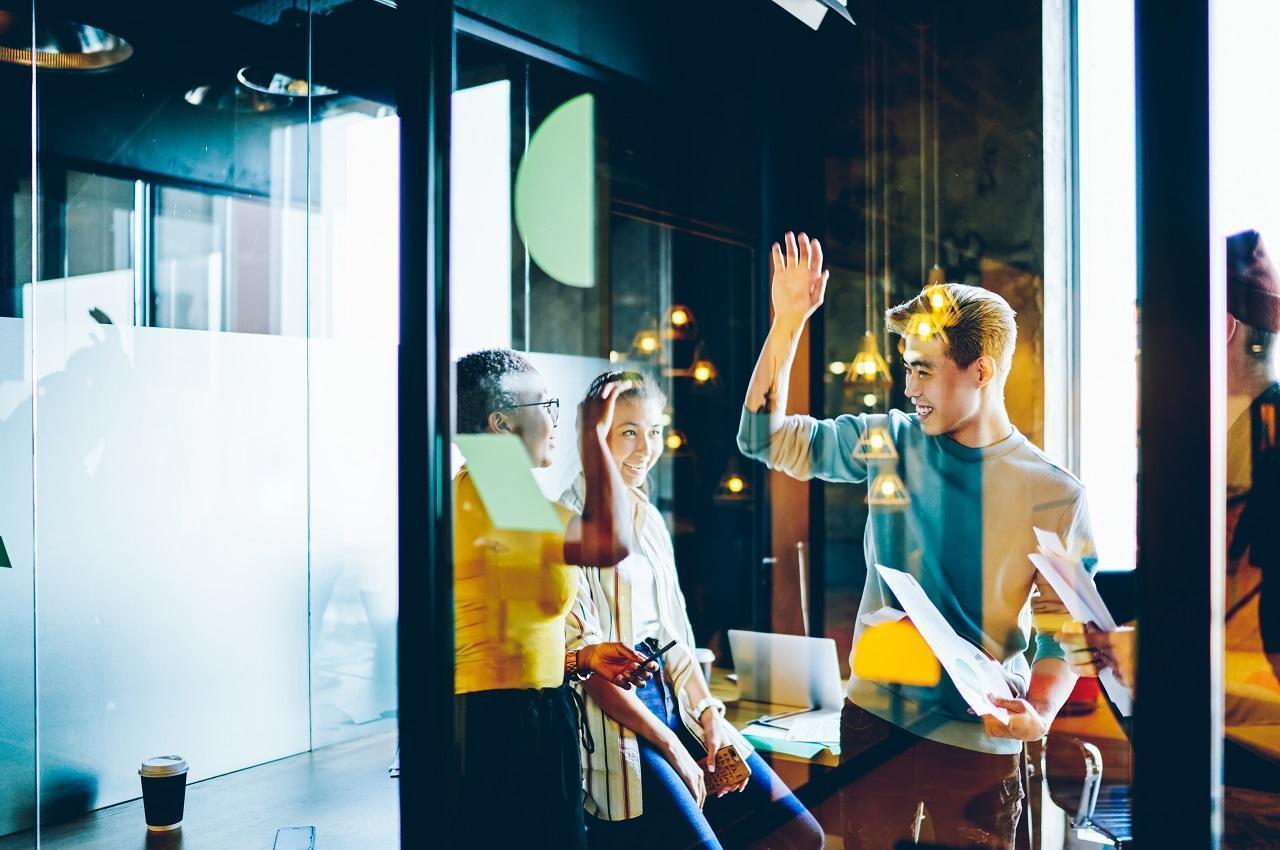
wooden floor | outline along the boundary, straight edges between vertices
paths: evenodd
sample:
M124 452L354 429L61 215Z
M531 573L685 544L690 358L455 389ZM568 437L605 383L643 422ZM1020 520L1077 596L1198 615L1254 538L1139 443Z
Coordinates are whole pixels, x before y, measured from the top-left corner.
M42 830L41 850L172 850L271 850L277 828L296 826L316 826L316 850L374 850L399 847L399 809L398 780L389 779L387 771L396 751L396 732L387 732L196 783L188 787L183 828L174 833L147 833L140 799L93 812L74 821ZM0 850L27 850L35 845L30 832L0 839Z

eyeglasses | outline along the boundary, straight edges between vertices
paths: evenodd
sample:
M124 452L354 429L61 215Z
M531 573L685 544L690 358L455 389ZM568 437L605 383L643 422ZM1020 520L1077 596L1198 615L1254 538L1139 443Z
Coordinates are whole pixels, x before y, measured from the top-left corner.
M553 398L545 401L508 406L500 409L507 410L530 407L545 407L553 425L558 424L560 402L558 398Z

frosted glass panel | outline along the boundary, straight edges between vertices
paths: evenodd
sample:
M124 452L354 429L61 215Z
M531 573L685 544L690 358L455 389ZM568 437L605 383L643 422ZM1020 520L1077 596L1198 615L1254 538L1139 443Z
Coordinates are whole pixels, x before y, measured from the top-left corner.
M32 429L30 389L25 377L30 358L24 355L27 337L22 319L0 318L0 464L0 534L11 568L0 568L0 683L0 764L0 835L32 826L34 821L35 785L33 596L32 573Z
M311 583L314 746L322 746L375 731L396 716L397 530L396 350L394 345L315 339L311 343L311 523Z
M37 305L39 361L59 365L41 381L36 482L41 497L37 531L40 578L39 633L42 799L55 812L65 794L68 808L102 806L138 796L137 764L146 757L177 751L190 760L192 781L308 749L307 549L305 341L291 338L97 325L94 330L44 318ZM64 283L45 283L39 289L55 293Z
M0 286L0 535L13 567L0 566L0 847L35 847L37 811L45 841L97 846L118 829L144 828L141 811L94 811L140 797L139 761L178 752L191 763L190 784L394 728L397 721L397 359L399 268L399 124L392 105L393 60L332 48L388 30L397 17L386 5L330 0L314 11L310 2L253 4L209 12L196 28L182 11L123 1L100 23L126 35L135 49L128 62L93 75L9 69L0 104L11 125L0 167ZM332 781L323 755L298 787L278 789L282 802L319 806L315 783ZM260 92L236 82L239 68L291 78L287 91ZM367 742L378 762L393 758L393 734ZM36 20L53 21L66 10L39 0ZM379 769L376 778L388 800L399 790ZM39 137L38 157L20 142ZM28 8L13 32L30 29Z

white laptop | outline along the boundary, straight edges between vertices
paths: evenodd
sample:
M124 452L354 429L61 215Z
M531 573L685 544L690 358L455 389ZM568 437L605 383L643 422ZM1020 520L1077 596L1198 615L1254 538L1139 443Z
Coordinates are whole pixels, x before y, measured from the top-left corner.
M738 630L728 630L728 637L738 680L740 699L806 708L841 709L844 700L835 641L831 639Z

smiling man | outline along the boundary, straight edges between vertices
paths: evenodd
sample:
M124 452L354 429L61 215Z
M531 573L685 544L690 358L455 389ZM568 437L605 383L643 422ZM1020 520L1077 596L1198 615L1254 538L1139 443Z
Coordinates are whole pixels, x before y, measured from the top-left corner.
M946 675L935 687L911 687L851 678L842 718L841 757L846 763L874 747L876 754L857 760L842 792L846 848L883 848L922 837L949 846L1012 847L1022 805L1019 763L1023 742L1042 738L1075 682L1054 631L1066 612L1053 590L1040 580L1027 556L1036 550L1034 526L1057 532L1072 552L1091 560L1093 551L1083 487L1073 476L1053 464L1011 424L1003 398L1017 336L1013 310L999 295L981 288L947 283L941 315L923 294L886 312L887 327L904 338L905 396L915 405L915 414L845 415L829 420L786 414L789 374L805 321L823 302L827 278L818 241L787 233L784 248L773 245L772 299L775 317L748 390L738 441L742 453L797 478L859 484L896 472L905 486L907 503L871 503L863 541L867 566L881 564L912 573L954 630L1000 663L1008 692L990 696L1011 715L1008 724L974 716ZM862 616L886 606L900 607L875 570L869 568L854 634L854 653L864 628ZM859 440L873 428L883 428L896 452L860 452ZM1028 663L1033 611L1038 616L1033 661Z

